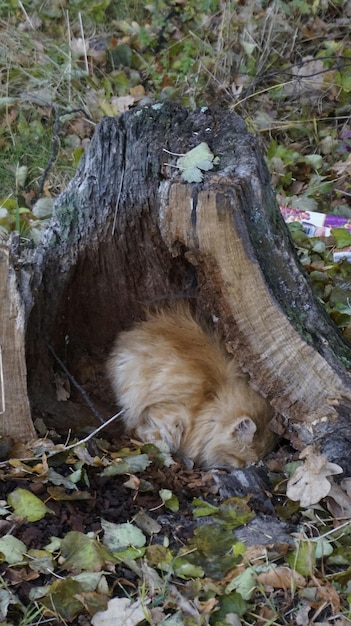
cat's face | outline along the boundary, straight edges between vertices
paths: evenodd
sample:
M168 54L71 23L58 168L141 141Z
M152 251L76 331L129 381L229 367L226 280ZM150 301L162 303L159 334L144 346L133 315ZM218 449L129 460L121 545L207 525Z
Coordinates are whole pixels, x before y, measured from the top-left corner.
M248 415L234 416L227 420L223 414L218 413L216 405L209 405L201 414L197 415L196 425L188 437L186 432L181 446L184 454L195 460L196 464L205 467L241 467L258 461L258 455L254 443L254 436L256 432L256 424Z

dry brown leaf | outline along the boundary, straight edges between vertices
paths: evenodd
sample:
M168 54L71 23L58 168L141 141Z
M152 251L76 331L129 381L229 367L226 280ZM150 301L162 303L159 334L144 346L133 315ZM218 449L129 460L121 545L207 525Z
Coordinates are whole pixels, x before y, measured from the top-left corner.
M314 608L319 608L321 602L330 605L333 609L333 613L335 614L339 613L341 605L340 597L338 592L332 584L325 580L323 581L324 585L321 585L319 580L312 576L311 584L317 584L317 590L318 602L315 603L311 603Z
M123 483L123 486L137 491L140 487L140 478L139 478L135 475L130 475L128 480L127 481Z
M297 468L294 474L289 480L287 486L287 497L294 501L300 501L301 507L307 507L317 503L329 494L332 483L328 477L332 475L342 473L342 468L338 465L330 462L323 456L315 452L313 446L307 446L301 453L299 458L305 460L304 464Z
M289 569L291 568L280 566L282 567L273 567L266 572L261 573L257 577L258 582L259 582L265 586L276 588L285 589L290 589L293 585L302 588L306 586L306 582L304 577L296 571Z
M332 165L332 168L337 174L342 175L344 174L351 175L351 155L350 153L345 161L338 161Z
M252 545L247 548L245 553L244 556L245 561L250 563L257 562L257 560L267 559L267 546L259 545Z
M271 607L265 605L260 609L259 614L259 619L255 622L256 626L265 626L269 623L270 624L275 624L274 620L276 617L276 612L273 611Z
M112 97L110 102L112 107L117 109L118 112L122 113L128 110L135 102L135 98L130 95L125 96L113 97Z
M323 62L319 59L315 59L311 56L307 56L302 59L302 64L293 68L292 73L292 80L284 86L284 90L287 96L294 98L302 98L303 101L308 102L313 101L316 97L320 97L320 92L325 91L326 88L324 84L324 69Z
M130 94L136 101L142 99L145 95L145 90L142 84L130 88Z
M339 484L341 485L332 484L329 493L327 497L327 505L328 509L332 514L334 518L338 518L351 517L351 498L349 494L344 488L343 481Z
M198 601L196 604L201 614L210 614L211 612L218 603L218 599L214 598L210 598L206 601L202 602Z
M55 385L56 389L56 397L58 401L66 401L69 399L70 395L70 385L69 381L66 377L61 374L57 372L55 375L54 380Z

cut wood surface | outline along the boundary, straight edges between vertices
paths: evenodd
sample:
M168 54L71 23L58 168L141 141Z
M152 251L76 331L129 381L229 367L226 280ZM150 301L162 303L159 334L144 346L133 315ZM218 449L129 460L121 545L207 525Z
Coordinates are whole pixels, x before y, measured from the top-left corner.
M279 212L266 166L257 139L248 133L241 118L229 111L203 109L192 112L172 103L132 110L118 118L106 118L98 125L89 150L75 177L57 202L55 216L31 262L23 262L18 272L19 288L26 310L26 349L30 400L34 412L54 422L63 419L95 422L89 411L83 410L76 390L66 404L57 400L54 379L59 367L48 347L50 345L105 414L112 408L112 401L104 370L104 363L115 334L142 317L144 306L164 297L192 297L200 313L211 320L214 315L230 350L249 374L252 385L267 396L277 411L277 430L290 438L295 447L302 448L313 441L319 444L331 460L336 460L350 473L349 415L351 403L351 349L313 295L307 278L298 261L287 229ZM219 161L200 183L185 183L176 167L177 155L186 152L205 141Z

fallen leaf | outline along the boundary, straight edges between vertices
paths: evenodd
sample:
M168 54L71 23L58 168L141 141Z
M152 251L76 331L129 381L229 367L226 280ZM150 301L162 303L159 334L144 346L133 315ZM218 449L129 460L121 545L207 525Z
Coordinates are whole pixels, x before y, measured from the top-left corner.
M16 538L11 535L7 535L4 537L0 538L0 552L3 555L2 560L4 560L11 565L21 563L23 560L24 555L27 551L27 547L23 542Z
M56 389L56 397L58 401L66 401L69 399L70 395L70 385L69 381L66 377L59 373L55 373L54 381Z
M106 611L100 611L94 615L91 621L92 626L119 626L134 626L147 619L148 615L145 605L139 599L135 602L127 598L113 598L108 603L108 607Z
M135 103L135 99L134 97L130 95L125 95L127 96L112 97L110 102L111 102L112 107L116 108L118 112L122 113L128 110Z
M162 500L165 507L174 512L177 512L179 509L179 501L177 497L170 490L166 489L162 489L158 492Z
M227 594L234 590L237 591L244 600L249 600L252 596L256 588L256 576L253 570L252 571L249 567L237 576L227 585L225 589L225 593Z
M300 459L305 459L305 463L297 468L294 474L289 480L287 486L287 497L294 501L300 501L301 507L307 507L317 503L329 494L331 487L331 483L328 477L332 475L342 473L342 468L338 465L330 462L323 456L314 452L313 446L309 446L300 453Z
M218 161L214 156L209 147L204 141L181 157L177 161L177 167L182 170L182 178L187 182L201 182L203 178L203 171L207 171L213 168Z
M59 615L61 620L68 620L70 621L82 610L83 606L81 602L77 599L79 595L83 590L81 585L70 577L65 579L56 581L50 586L48 594L39 601L45 606L47 610L54 614Z
M71 531L66 534L61 543L61 553L64 560L64 568L76 574L86 571L100 571L105 563L113 561L113 559L104 546L95 539L77 531Z
M130 94L134 99L136 101L142 99L145 95L145 91L144 86L140 84L130 88Z
M123 550L130 546L137 548L143 547L146 543L146 538L142 531L131 523L115 524L102 519L101 521L101 525L104 532L104 536L103 541L110 551L114 552Z
M306 582L304 577L297 572L287 567L280 566L282 567L272 567L267 571L260 574L257 577L258 582L266 586L282 589L291 589L292 586L302 588L306 586Z
M8 497L8 504L14 509L14 513L18 516L24 518L30 522L34 522L40 520L48 513L53 513L39 498L29 491L21 488L16 488Z
M342 518L347 517L351 518L351 499L349 495L342 489L342 484L339 485L333 484L326 499L328 510L332 513L333 517L338 518Z
M342 161L338 161L332 165L332 170L336 172L337 174L341 175L348 174L346 175L351 175L351 154L349 154L346 160Z

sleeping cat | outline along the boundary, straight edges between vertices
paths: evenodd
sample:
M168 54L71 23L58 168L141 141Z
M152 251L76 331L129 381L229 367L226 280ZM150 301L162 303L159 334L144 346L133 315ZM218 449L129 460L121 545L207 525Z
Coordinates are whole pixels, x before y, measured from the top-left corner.
M238 367L234 359L230 357L216 335L210 332L194 318L187 303L181 302L170 308L165 308L149 314L146 320L138 324L132 329L119 334L108 363L109 376L118 402L126 410L123 417L127 431L142 441L154 442L165 441L171 450L190 459L197 465L208 467L240 467L257 461L272 449L275 438L268 425L273 415L273 411L269 403L249 385L245 376Z

